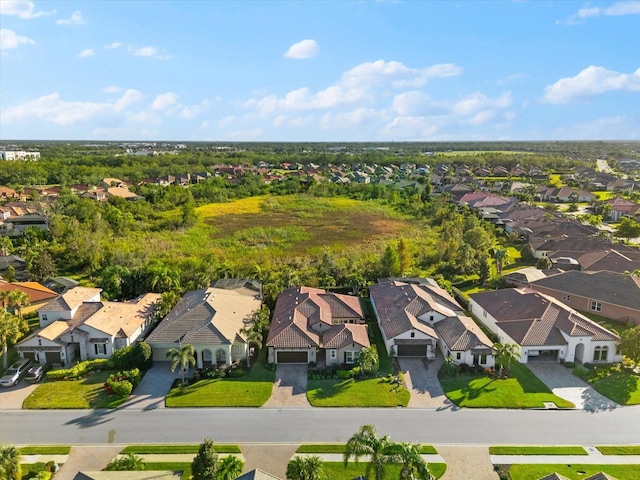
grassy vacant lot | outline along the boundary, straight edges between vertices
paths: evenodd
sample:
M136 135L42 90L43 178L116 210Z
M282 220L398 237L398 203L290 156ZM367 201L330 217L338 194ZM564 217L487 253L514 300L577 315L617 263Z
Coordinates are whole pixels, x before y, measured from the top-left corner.
M524 365L516 363L511 366L511 378L503 379L497 379L482 375L462 375L446 378L441 376L440 381L447 397L457 405L462 407L483 408L544 408L544 402L553 402L560 408L574 408L573 404L555 395Z
M616 402L622 405L635 405L640 404L640 375L634 374L630 368L623 368L618 365L611 366L600 366L596 369L587 370L582 367L577 367L573 370L576 375L588 382L598 392Z
M115 408L122 404L128 398L120 398L113 395L108 395L103 385L111 371L100 371L83 379L73 380L45 381L36 388L30 396L26 398L23 404L23 408L28 409L75 409L90 408L94 409L105 408Z
M343 454L346 448L346 444L303 444L298 447L295 453L327 454ZM437 450L433 446L427 445L421 445L420 449L422 454L437 454Z
M582 446L491 446L488 452L492 455L589 455Z
M350 462L345 469L343 462L323 462L323 468L326 478L333 480L351 480L364 475L367 466L366 462L358 462L360 463ZM428 465L436 479L440 478L445 472L446 468L446 464L438 463L432 463ZM397 464L392 464L387 467L387 473L386 478L399 478L401 466Z
M239 378L206 379L185 387L175 387L166 395L166 407L260 407L270 398L275 377L274 372L265 369L263 362L257 362L252 368L249 374Z
M640 445L635 445L633 446L598 446L596 447L602 454L607 455L640 455Z
M128 446L121 451L121 454L133 453L138 455L145 454L197 454L199 449L199 444L194 444L186 445L182 444L180 445L132 445ZM238 445L228 444L217 444L213 446L217 453L242 453Z
M370 378L361 380L347 379L328 379L308 380L307 389L307 397L312 406L317 407L388 407L407 406L411 395L404 387L382 382L380 378Z
M618 479L631 480L640 480L640 468L636 465L605 465L599 464L587 465L573 464L569 465L557 464L513 464L509 470L510 480L537 480L554 472L558 473L572 480L583 479L602 471Z

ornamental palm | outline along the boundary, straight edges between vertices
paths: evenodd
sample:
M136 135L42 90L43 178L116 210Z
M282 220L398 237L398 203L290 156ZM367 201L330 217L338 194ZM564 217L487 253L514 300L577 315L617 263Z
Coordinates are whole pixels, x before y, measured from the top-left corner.
M433 478L427 463L422 457L419 445L406 442L393 443L389 449L389 453L394 456L394 460L402 464L400 475L400 480L432 480Z
M244 465L242 461L237 457L233 455L229 455L222 460L218 465L217 480L233 480L240 476L242 472Z
M319 456L311 456L309 457L296 457L290 461L287 467L286 478L292 480L319 480L324 477L323 468L323 462Z
M20 460L20 454L17 448L11 444L6 446L0 446L0 478L7 479L7 480L12 479L19 480L22 476Z
M19 290L13 290L8 294L7 298L9 306L13 306L16 310L19 318L22 319L22 308L26 306L30 303L28 294L23 291Z
M392 463L394 457L387 454L387 449L392 444L388 436L379 437L376 429L374 425L367 424L362 426L347 442L344 454L344 465L346 467L350 458L354 456L356 464L362 456L369 456L369 461L364 475L368 477L372 469L373 471L375 480L383 480L385 477L385 472L387 464Z
M3 364L3 370L6 370L8 366L8 355L7 353L9 344L12 344L19 340L25 330L26 330L24 322L8 312L4 308L0 308L0 348L2 352Z
M196 362L195 357L195 350L193 346L189 344L179 346L179 348L171 348L166 352L166 357L171 359L170 369L173 373L177 367L180 366L181 378L181 384L183 387L185 383L184 376L184 372L190 365L195 366Z
M508 373L510 370L510 366L512 361L520 358L520 354L518 350L518 346L515 344L506 343L504 344L497 342L492 345L492 350L495 357L495 361L499 364L499 376L502 376L504 365L506 364Z

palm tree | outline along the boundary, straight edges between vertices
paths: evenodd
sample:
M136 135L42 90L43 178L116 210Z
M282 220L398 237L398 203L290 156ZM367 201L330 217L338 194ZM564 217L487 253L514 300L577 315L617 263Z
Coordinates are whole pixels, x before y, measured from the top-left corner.
M22 319L22 308L29 304L29 295L23 291L19 290L14 290L9 293L8 297L8 305L15 307L19 318Z
M166 354L166 358L170 358L171 362L170 367L171 372L174 372L177 367L180 366L181 378L181 386L185 385L184 375L185 371L190 365L194 367L196 363L195 356L195 350L193 346L189 344L182 345L180 344L179 348L170 348Z
M6 370L8 366L8 357L7 353L9 344L15 343L23 334L26 329L23 321L20 320L3 308L0 308L0 347L2 352L3 364L3 370Z
M508 343L502 344L498 342L495 342L492 347L492 349L496 362L499 366L499 376L502 376L504 365L506 364L508 373L509 372L511 363L512 361L520 358L520 353L516 344L512 344Z
M324 477L323 466L323 462L319 456L300 457L298 456L291 460L287 466L286 477L291 480L319 480Z
M109 471L139 471L144 470L146 465L142 458L138 456L133 453L128 453L123 456L119 458L117 458L110 462L106 469Z
M5 446L0 446L0 478L9 480L10 479L21 480L22 474L20 460L20 454L17 448L12 445L7 445Z
M6 256L10 255L13 250L13 244L10 238L6 236L2 236L1 238L0 236L0 252L2 256Z
M490 250L491 257L493 257L496 263L496 268L498 277L502 276L503 263L507 257L507 250L503 248L494 248Z
M237 457L233 455L229 455L222 460L219 464L218 469L217 480L233 480L240 476L242 473L244 466L243 462Z
M400 480L432 480L433 476L428 467L427 463L421 455L420 445L406 442L393 443L389 449L390 454L395 457L394 460L402 464L402 468L400 474Z
M368 424L362 426L347 442L344 454L344 465L346 467L350 458L354 457L357 463L362 456L369 456L369 461L364 475L368 477L373 468L374 480L384 480L386 465L393 461L393 457L387 454L387 448L392 444L388 436L379 437L376 429L374 425Z
M249 346L249 351L247 355L247 368L250 368L251 364L251 345L255 345L259 350L262 346L263 336L262 332L258 330L253 328L243 329L240 331L247 336L246 340Z

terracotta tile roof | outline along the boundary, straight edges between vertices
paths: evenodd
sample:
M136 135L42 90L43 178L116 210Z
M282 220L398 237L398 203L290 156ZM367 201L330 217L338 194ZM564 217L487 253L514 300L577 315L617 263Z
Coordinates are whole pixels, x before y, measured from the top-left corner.
M562 334L569 336L591 336L593 340L619 340L618 335L607 330L574 310L551 297L528 288L519 289L504 289L479 293L470 295L471 299L479 305L496 320L497 326L521 346L535 346L539 345L554 346L567 344Z
M492 343L486 335L470 317L464 316L455 316L441 320L434 325L435 331L451 351L465 351L480 348L491 348Z
M0 281L0 291L15 291L13 290L21 291L27 294L29 298L29 303L33 304L47 300L50 300L57 297L57 293L36 282L21 282L9 283L4 281Z
M357 324L339 324L333 326L322 334L323 348L339 349L353 343L366 347L370 346L367 329L367 325Z

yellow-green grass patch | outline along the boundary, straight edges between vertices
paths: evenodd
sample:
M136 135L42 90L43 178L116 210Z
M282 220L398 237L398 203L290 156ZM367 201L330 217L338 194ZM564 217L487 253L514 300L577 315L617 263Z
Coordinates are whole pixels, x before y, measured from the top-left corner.
M586 465L580 464L572 464L568 465L562 464L513 464L509 470L510 480L537 480L553 473L558 473L572 480L579 480L594 475L599 472L604 472L618 479L631 480L640 480L640 468L636 465L620 465L590 464Z
M491 446L488 452L492 455L589 455L582 446Z
M410 398L410 393L403 387L383 382L381 378L359 379L309 379L307 386L307 397L312 406L317 407L394 407L401 406L406 407Z
M640 455L640 445L632 445L628 446L597 446L596 448L604 455Z

